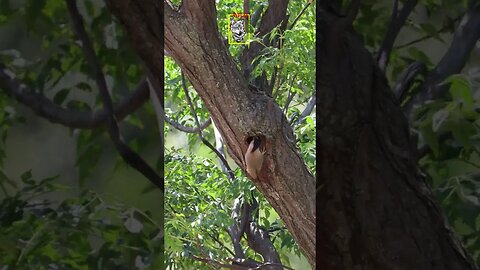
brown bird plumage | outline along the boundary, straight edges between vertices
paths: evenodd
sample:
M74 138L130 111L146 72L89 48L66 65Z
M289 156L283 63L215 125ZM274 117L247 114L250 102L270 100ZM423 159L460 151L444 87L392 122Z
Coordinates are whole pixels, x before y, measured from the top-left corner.
M264 158L265 150L264 144L262 144L262 140L259 137L255 136L250 139L248 148L245 154L246 169L249 175L254 179L258 179L258 175L261 171Z

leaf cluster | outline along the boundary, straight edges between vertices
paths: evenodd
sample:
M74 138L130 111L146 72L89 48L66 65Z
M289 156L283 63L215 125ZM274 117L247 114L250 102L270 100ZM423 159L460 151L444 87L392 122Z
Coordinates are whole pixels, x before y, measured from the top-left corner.
M446 213L450 222L476 260L480 262L480 143L480 99L479 92L474 93L470 79L464 75L453 75L444 82L450 86L450 95L448 99L434 101L417 110L413 127L419 132L419 149L427 149L426 154L420 161L421 167L428 175L435 193Z
M14 182L2 173L0 180L1 186L10 185L17 191L12 195L7 194L0 202L0 265L12 269L159 269L163 268L163 228L154 222L149 213L115 202L107 202L98 194L92 191L84 192L79 196L57 201L50 199L55 191L64 190L64 186L57 185L55 181L57 177L48 178L37 181L32 178L31 171L26 171L21 177L22 188L17 187Z

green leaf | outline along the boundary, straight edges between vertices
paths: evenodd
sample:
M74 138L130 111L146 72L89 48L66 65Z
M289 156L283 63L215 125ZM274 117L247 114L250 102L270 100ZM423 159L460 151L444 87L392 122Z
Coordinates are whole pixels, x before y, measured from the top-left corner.
M81 82L76 85L77 88L87 92L92 92L92 88L90 84L87 82Z
M472 87L470 82L465 76L460 74L456 74L449 77L443 83L450 83L450 88L449 90L453 100L460 101L462 102L463 107L465 107L467 111L472 111L475 105L475 101L473 96Z
M430 58L422 51L414 47L409 47L407 50L408 53L412 58L417 60L428 64L429 66L431 63Z
M480 206L480 200L477 196L469 195L465 195L464 198L466 201L476 206Z
M432 150L434 155L437 156L438 156L439 152L439 144L437 136L433 131L431 127L429 126L425 126L420 128L420 133L421 131L422 136L426 143Z
M144 126L141 119L136 115L134 114L130 114L125 120L130 124L133 126L137 127L141 129L144 129Z
M70 89L66 89L66 88L61 90L56 93L53 99L53 101L55 104L62 105L66 98L70 92Z
M31 169L27 171L22 174L21 177L22 182L24 182L26 184L31 185L35 184L35 182L32 178L32 176Z
M420 27L426 34L431 36L437 39L441 40L439 36L439 32L432 24L426 23L424 24L420 24Z
M433 132L437 132L439 129L447 119L449 115L449 114L448 110L444 109L437 111L432 117L432 128Z
M460 219L456 219L454 223L454 227L458 234L459 233L460 235L464 235L464 236L472 234L474 232L472 228L461 220Z
M87 12L89 16L93 17L95 14L95 7L92 2L93 1L88 0L86 1L84 1L85 7Z
M472 124L468 121L464 119L455 119L451 121L450 120L448 126L454 137L456 141L460 142L463 146L468 148L472 146L472 142L471 137L476 134L477 134L476 130Z
M110 49L114 49L114 50L118 49L118 43L117 36L115 31L116 27L116 25L113 21L112 23L104 27L105 42L105 46Z

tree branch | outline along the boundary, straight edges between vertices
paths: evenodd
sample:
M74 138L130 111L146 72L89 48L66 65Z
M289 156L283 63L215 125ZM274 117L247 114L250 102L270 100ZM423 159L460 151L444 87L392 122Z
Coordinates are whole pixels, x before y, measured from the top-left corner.
M282 85L284 82L284 78L280 77L278 78L278 82L274 83L276 84L276 88L275 85L272 85L272 92L271 94L273 99L276 100L277 96L278 96L279 90ZM276 79L275 81L277 81Z
M227 170L229 177L229 179L234 179L234 175L227 161L223 155L207 140L204 138L203 134L199 120L192 101L189 95L188 90L183 72L181 73L182 83L182 87L185 93L190 109L195 121L198 128L198 134L203 143L213 151L219 158Z
M94 50L93 46L85 30L82 17L77 8L75 0L66 0L67 7L71 16L72 21L75 33L82 43L82 47L87 61L94 75L104 107L108 114L107 116L108 130L111 139L120 155L121 155L125 162L142 174L153 184L158 187L163 191L164 187L163 179L136 153L132 150L121 140L116 118L115 120L113 103L110 96L102 69Z
M249 8L250 6L250 0L244 0L243 3L243 10L244 14L250 14Z
M288 92L287 99L284 105L283 112L285 114L286 114L289 106L291 102L295 95L295 93L292 94L291 89L292 91L293 82L295 81L296 77L296 75L295 74L290 83L289 91Z
M0 85L4 92L22 104L30 108L38 115L48 120L53 123L57 123L71 128L90 129L94 129L106 125L108 112L104 109L93 112L85 112L68 109L54 103L43 95L28 90L3 63L0 63ZM143 106L149 97L148 85L146 81L142 81L136 88L119 102L114 108L114 114L117 119L121 120Z
M262 255L264 262L272 263L276 264L281 265L281 261L279 256L273 244L270 239L269 235L267 231L261 227L257 225L258 219L258 215L254 219L254 214L258 209L259 206L258 203L252 195L252 202L247 202L246 198L244 202L246 209L244 215L247 215L247 217L241 217L247 221L245 232L247 237L248 245L255 251Z
M161 150L161 158L163 162L164 154L164 125L165 113L163 109L164 105L164 101L163 94L160 97L159 93L164 93L162 87L158 84L158 80L152 79L153 75L148 68L146 68L147 74L147 81L149 85L150 94L152 103L155 111L159 132L162 149ZM163 175L163 171L159 174Z
M225 157L224 142L220 132L213 122L213 127L215 139L215 146L218 152L224 157ZM228 172L228 169L225 165L220 158L220 161L222 169L223 172L226 173ZM231 179L229 174L228 173L229 180L233 181L232 180L234 179Z
M164 5L160 1L154 0L133 1L129 0L104 0L109 9L117 18L129 36L132 45L145 64L152 75L150 79L155 81L161 88L157 89L157 96L163 101L163 91L158 90L163 90L164 62L164 10ZM149 58L151 61L144 60Z
M266 37L264 40L264 36L287 19L287 12L288 0L269 0L269 4L261 20L257 30L254 35L263 39L263 44L269 45L270 43ZM244 77L248 79L252 68L251 64L253 59L257 56L264 47L265 46L258 42L252 42L249 46L244 49L240 58L240 62L242 63L242 69L244 73Z
M232 225L228 228L228 232L232 240L235 252L235 257L234 262L240 265L251 267L248 269L261 269L268 265L274 266L273 265L289 268L282 265L277 252L270 239L267 231L256 224L258 216L254 217L254 213L258 213L258 203L254 198L252 192L252 202L247 202L246 196L243 196L243 200L239 198L235 199L231 217L234 221ZM263 263L250 259L245 259L242 247L240 241L244 232L247 236L247 241L250 248L262 255L264 261Z
M426 68L425 64L419 61L415 61L406 68L400 75L393 88L393 91L398 101L401 103L404 99L413 83L415 78L420 74L424 74L426 72Z
M423 41L433 37L431 34L426 34L426 35L397 46L394 46L395 49L401 49ZM463 16L458 16L458 17L451 19L450 19L449 23L444 24L442 28L440 28L437 32L437 34L442 33L449 29L453 28L453 26L452 25L458 22L462 17Z
M215 269L218 269L218 267L223 268L237 270L251 270L270 269L274 269L270 267L276 266L281 267L280 269L285 268L290 270L294 270L293 268L285 266L281 264L277 263L270 263L270 262L255 264L257 265L252 265L251 263L247 262L234 261L234 262L239 265L233 265L222 263L213 259L210 258L200 257L196 255L192 255L192 258L195 260L206 263Z
M211 33L214 35L218 35L218 28L215 1L202 1L184 0L179 13L185 15L189 19L200 29L205 30L204 33Z
M294 125L298 125L302 123L305 119L307 116L311 114L316 105L316 94L314 93L307 103L307 105L297 120Z
M225 244L221 242L219 238L215 236L208 232L206 232L209 236L211 238L217 243L224 249L233 256L235 256L235 253L228 247L224 245Z
M227 230L232 241L235 253L235 257L238 259L244 259L245 257L242 247L240 243L240 240L245 230L241 228L241 219L249 216L245 215L242 215L241 211L243 210L241 198L236 198L234 201L231 217L233 221L233 223Z
M249 268L250 267L236 265L232 265L219 262L210 258L200 257L196 255L193 254L192 257L195 260L205 263L209 265L214 269L224 268L238 270L248 270Z
M178 130L187 133L199 133L197 132L202 131L206 128L212 123L211 118L208 119L199 126L194 127L190 127L183 125L167 116L165 116L165 121L173 127Z
M378 54L377 59L378 65L383 72L387 66L389 61L389 57L393 47L395 40L406 21L409 15L413 10L417 4L419 0L409 0L403 5L402 10L398 14L398 0L396 0L393 7L392 16L388 29L381 46Z
M165 121L173 127L178 130L187 133L198 133L199 131L203 131L206 128L212 123L211 118L208 119L203 123L199 126L193 127L188 127L174 120L167 116L162 102L162 107L160 108L162 111L164 118Z
M477 4L475 0L471 0L467 11L461 21L455 32L450 46L442 58L430 74L425 80L423 84L418 87L416 91L417 94L413 96L410 102L405 106L404 110L407 115L409 115L415 106L420 105L429 100L434 100L444 96L448 90L448 85L440 85L444 80L451 75L459 73L463 69L470 54L476 43L480 37L480 5Z
M304 6L300 12L294 19L292 23L288 28L289 30L293 29L293 28L302 15L304 14L307 9L312 3L311 1L308 1L306 5Z
M189 20L177 12L171 12L165 9L165 47L188 78L210 113L210 116L219 130L232 158L240 168L245 169L244 160L244 154L247 149L246 138L255 134L266 135L267 151L263 164L261 174L263 180L252 180L272 205L285 223L292 235L304 252L313 268L315 267L314 251L315 245L315 178L309 172L294 142L293 132L281 110L272 98L250 89L224 44L222 39L217 35L209 34L210 39L199 41L197 37L206 35ZM153 59L145 58L144 61L148 61L153 63ZM214 31L213 28L205 31Z
M271 96L273 96L273 92L275 84L277 77L277 73L281 70L283 69L283 63L282 61L281 66L279 69L276 65L274 68L270 82L268 85L267 94ZM310 5L311 5L313 1L308 1L306 5L304 6L300 12L295 18L291 24L288 28L290 31L295 26L297 22L300 18L305 12Z
M324 218L317 219L317 250L316 254L317 264L327 269L353 269L357 267L369 269L381 261L381 268L424 269L432 268L433 261L447 269L476 269L475 265L446 223L429 189L419 171L416 156L416 145L412 143L408 124L389 88L385 75L372 60L371 55L355 33L344 33L342 46L332 47L329 41L336 38L337 32L332 31L339 18L329 12L321 11L317 25L320 39L317 59L322 59L317 67L319 89L317 127L317 140L320 146L317 161L320 165L317 177L320 182L317 188L317 210ZM380 205L377 211L369 209L367 216L364 208L357 207L358 202L367 202L374 207ZM359 239L358 227L363 231L374 232L374 236ZM378 245L388 247L390 256L378 253ZM352 243L365 243L375 238L375 245L352 246ZM345 231L342 238L337 236L337 231ZM409 233L413 223L417 233ZM382 181L382 187L375 184L377 180ZM394 218L396 222L383 222ZM367 191L357 193L358 188ZM401 239L391 235L403 235Z

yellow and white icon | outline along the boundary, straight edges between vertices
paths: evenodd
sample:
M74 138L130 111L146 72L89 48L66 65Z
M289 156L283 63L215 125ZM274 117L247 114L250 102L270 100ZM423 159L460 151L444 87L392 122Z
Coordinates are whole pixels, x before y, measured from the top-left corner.
M248 44L250 37L249 28L250 18L250 14L238 13L232 13L234 14L229 14L228 19L228 40L229 44Z

